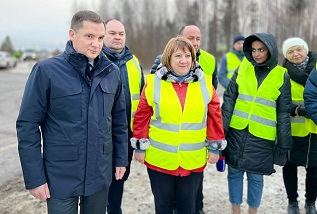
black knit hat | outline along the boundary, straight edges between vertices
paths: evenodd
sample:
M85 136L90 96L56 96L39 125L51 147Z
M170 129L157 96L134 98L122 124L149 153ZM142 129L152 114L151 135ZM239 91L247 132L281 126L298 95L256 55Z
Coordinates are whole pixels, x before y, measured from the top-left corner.
M234 44L238 41L244 40L245 38L243 35L239 34L238 34L234 37L233 44Z

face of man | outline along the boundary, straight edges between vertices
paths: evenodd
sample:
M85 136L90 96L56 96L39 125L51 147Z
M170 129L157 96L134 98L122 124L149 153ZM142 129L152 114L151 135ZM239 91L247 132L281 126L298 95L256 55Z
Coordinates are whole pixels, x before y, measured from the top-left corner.
M105 34L104 43L106 47L112 51L117 53L121 53L121 52L125 46L126 38L125 28L121 22L116 20L111 20L106 24L105 29L106 29Z
M69 32L69 37L73 44L73 48L74 48L76 52L83 54L87 57L89 61L93 60L98 56L101 51L103 44L104 34L105 32L103 23L96 23L89 21L83 21L83 27L76 31L74 29L70 29Z
M241 41L236 41L238 42L234 43L233 48L237 51L242 51L243 50L243 46L244 42L243 40L239 40Z
M200 48L201 42L201 34L200 30L197 26L191 25L187 26L186 26L182 33L182 36L186 38L191 42L195 49L196 53L197 53Z

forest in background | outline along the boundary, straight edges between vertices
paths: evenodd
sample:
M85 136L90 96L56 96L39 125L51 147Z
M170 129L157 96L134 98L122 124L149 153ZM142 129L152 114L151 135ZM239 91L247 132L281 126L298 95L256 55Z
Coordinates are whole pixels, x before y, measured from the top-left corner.
M102 1L94 0L88 5L87 1L79 2L75 0L72 13L87 8L92 8L106 20L110 18L114 18L118 19L124 23L126 29L127 39L127 45L132 52L139 58L144 68L150 68L157 55L162 53L167 41L172 37L176 36L181 26L189 24L195 24L201 29L202 37L201 48L213 54L219 62L224 53L228 51L232 46L232 41L235 35L239 33L247 36L253 33L260 32L271 33L276 37L279 53L279 62L284 58L281 51L283 41L290 37L302 37L308 44L310 50L317 51L317 28L316 17L317 1L305 0L247 0L148 0L112 0Z

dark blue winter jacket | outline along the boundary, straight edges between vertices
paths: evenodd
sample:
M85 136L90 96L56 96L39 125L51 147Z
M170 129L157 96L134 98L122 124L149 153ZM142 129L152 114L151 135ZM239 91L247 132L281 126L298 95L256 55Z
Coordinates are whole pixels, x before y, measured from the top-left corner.
M76 52L72 47L72 43L68 42L64 53L46 60L40 61L34 66L27 82L16 124L18 139L18 147L26 188L30 189L40 186L47 182L52 198L64 199L75 196L88 196L110 186L112 179L112 166L128 166L127 155L127 130L128 124L126 119L125 102L119 68L112 63L101 53L95 66L94 75L91 81L87 79L85 72L88 61L84 55ZM41 153L41 141L42 139L43 155Z

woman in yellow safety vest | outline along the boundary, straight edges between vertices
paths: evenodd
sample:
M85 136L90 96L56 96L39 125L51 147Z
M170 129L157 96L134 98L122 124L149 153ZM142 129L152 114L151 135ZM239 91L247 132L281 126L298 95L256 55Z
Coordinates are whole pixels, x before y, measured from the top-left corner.
M307 113L304 103L304 89L309 75L316 65L317 58L317 54L308 50L308 45L303 39L296 37L285 39L282 48L285 58L283 62L283 67L287 68L289 74L291 79L292 107L291 116L293 147L288 156L288 160L283 168L283 178L289 203L288 206L288 213L299 213L299 208L297 200L298 196L298 177L297 170L298 166L302 166L306 168L305 191L305 196L306 200L305 205L306 213L310 214L312 213L316 214L316 209L315 205L317 190L317 125L312 121Z
M134 117L133 128L133 137L130 144L135 148L134 158L138 161L146 165L154 198L156 214L172 213L174 209L177 213L190 214L195 213L195 204L198 188L207 162L214 164L219 160L219 150L223 150L226 146L222 123L220 103L212 83L212 77L204 74L195 58L195 50L190 41L183 37L175 37L168 42L163 53L162 64L155 73L147 76L146 83L141 95L139 105Z
M248 186L247 203L249 207L249 213L257 213L257 210L260 205L263 189L263 175L269 175L275 172L274 168L274 164L284 165L286 161L286 154L291 148L292 144L290 120L291 103L290 80L285 68L277 65L278 61L278 54L275 37L273 35L264 33L255 33L245 39L243 47L245 58L235 72L224 94L224 101L222 107L223 124L228 145L224 152L228 166L228 177L229 197L232 207L232 213L240 213L240 207L243 197L243 177L246 172Z

